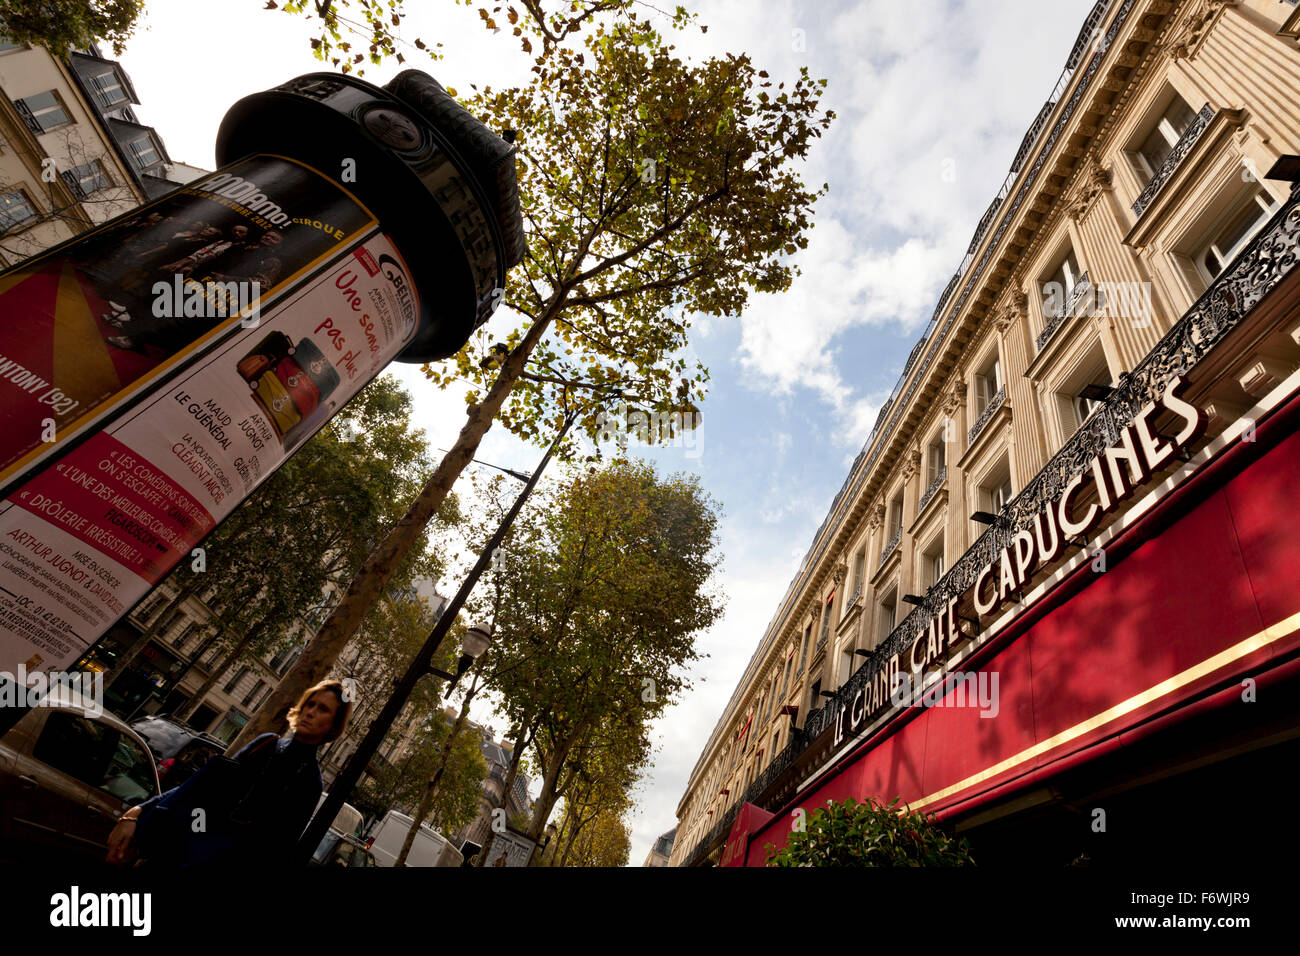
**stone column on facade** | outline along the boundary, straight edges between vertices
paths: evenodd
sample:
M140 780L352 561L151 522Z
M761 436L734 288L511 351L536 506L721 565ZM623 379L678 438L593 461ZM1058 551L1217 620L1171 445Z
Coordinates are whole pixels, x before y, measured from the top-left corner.
M1005 306L998 310L993 319L994 332L1001 338L1008 403L1011 409L1011 441L1008 453L1013 472L1013 479L1017 490L1028 476L1036 473L1047 460L1041 437L1042 426L1033 394L1032 385L1025 375L1033 355L1031 348L1032 339L1028 316L1028 295L1018 288Z
M1082 252L1095 293L1092 299L1096 331L1121 370L1131 369L1147 354L1170 324L1169 307L1162 300L1158 318L1153 286L1132 249L1122 244L1127 225L1118 217L1113 200L1113 177L1110 167L1090 162L1070 211L1083 244Z
M902 474L903 507L902 534L898 547L900 563L899 578L899 595L912 592L914 581L914 552L915 544L908 530L917 515L917 506L922 489L917 486L921 480L920 469L922 454L919 447L914 447L905 452Z
M963 471L957 465L965 450L966 437L964 408L967 394L964 373L959 369L943 394L941 412L943 419L942 432L945 442L944 451L947 474L948 503L945 530L945 562L948 567L968 548Z

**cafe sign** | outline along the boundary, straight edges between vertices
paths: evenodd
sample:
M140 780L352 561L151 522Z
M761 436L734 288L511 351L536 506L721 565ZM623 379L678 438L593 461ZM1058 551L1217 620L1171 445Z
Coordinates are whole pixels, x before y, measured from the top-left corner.
M922 686L921 674L932 665L942 665L961 644L973 636L964 632L958 610L969 601L982 619L994 615L1031 580L1035 572L1061 558L1068 543L1087 539L1103 519L1150 480L1160 469L1204 434L1209 419L1204 411L1178 397L1185 380L1175 376L1157 399L1145 405L1119 434L1115 443L1103 449L1034 517L1030 528L1020 528L979 572L972 587L946 601L907 650L895 653L855 694L835 720L835 745L865 725L897 699L900 686ZM1178 431L1170 438L1156 431L1152 421L1165 411L1173 413ZM1080 502L1088 491L1096 497L1084 508Z

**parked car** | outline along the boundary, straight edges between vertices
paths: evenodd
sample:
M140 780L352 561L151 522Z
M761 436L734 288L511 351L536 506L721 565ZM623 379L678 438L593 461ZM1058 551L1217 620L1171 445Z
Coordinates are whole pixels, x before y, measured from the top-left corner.
M330 829L310 861L312 865L331 867L375 867L379 865L373 853L355 837L342 835Z
M350 862L353 855L348 847L364 849L360 837L364 821L362 814L350 804L344 802L314 852L310 861L311 865L331 865L362 866L375 865L369 851L365 851L372 861L368 863L362 861ZM328 791L323 791L316 807L317 812L328 797ZM349 861L340 864L340 855Z
M462 854L441 834L426 824L421 824L411 848L405 865L409 867L429 867L433 866L458 867L463 861ZM413 822L412 818L391 809L372 831L368 846L379 866L393 866Z
M131 726L147 743L159 766L160 785L164 791L179 785L191 776L213 756L224 753L228 745L211 735L197 731L174 718L163 716L150 716L133 722Z
M109 835L122 812L160 792L156 763L145 740L120 719L96 708L76 694L61 690L24 715L0 740L0 859L38 863L71 861L104 863Z

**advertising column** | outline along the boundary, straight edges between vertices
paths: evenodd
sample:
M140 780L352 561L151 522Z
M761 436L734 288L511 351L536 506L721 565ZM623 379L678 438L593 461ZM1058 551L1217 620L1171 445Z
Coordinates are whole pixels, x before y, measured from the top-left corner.
M282 90L346 95L350 128L380 130L345 145L373 171L367 200L301 158L269 152L244 156L214 173L0 276L0 548L0 671L57 671L74 663L304 442L392 360L449 355L491 311L484 293L504 282L505 259L499 230L459 154L416 110L361 81L301 77L244 110L238 129L254 126L247 118L301 110ZM408 223L382 222L372 206L402 202L421 208L426 243L413 241ZM402 150L397 169L416 173L406 183L376 174L378 153L395 138ZM477 272L462 234L467 227L497 241L476 244ZM439 172L440 196L425 188L431 170ZM363 109L376 103L382 123L367 123ZM403 76L426 92L432 78ZM317 107L317 124L341 114ZM451 199L457 203L455 216L438 219ZM404 185L419 194L392 197ZM444 267L431 275L430 258Z

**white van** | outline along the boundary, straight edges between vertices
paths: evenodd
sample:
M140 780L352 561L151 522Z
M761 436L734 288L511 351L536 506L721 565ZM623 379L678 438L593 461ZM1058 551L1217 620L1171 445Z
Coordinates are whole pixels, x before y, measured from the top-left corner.
M459 867L463 861L461 853L443 836L427 824L421 824L406 861L407 867ZM378 866L390 867L394 864L413 822L411 817L396 811L390 810L372 832L372 840L369 847Z

